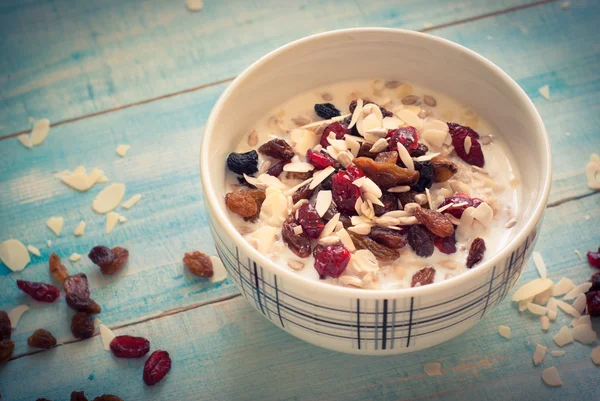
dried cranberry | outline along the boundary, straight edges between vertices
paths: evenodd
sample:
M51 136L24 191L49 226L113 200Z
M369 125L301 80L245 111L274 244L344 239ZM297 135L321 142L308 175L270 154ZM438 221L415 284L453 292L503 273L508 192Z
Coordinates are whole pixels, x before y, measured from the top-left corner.
M310 189L310 183L308 183L301 187L292 195L292 199L294 203L294 204L303 199L309 199L313 196L314 190L315 189Z
M397 150L397 145L399 141L409 152L417 149L419 145L418 143L419 135L417 131L414 127L409 126L407 127L403 127L393 130L389 130L386 137L388 141L389 147L392 150Z
M411 287L421 286L430 284L434 282L435 274L436 272L434 268L430 267L423 268L413 275L412 280Z
M66 294L66 302L74 310L91 314L96 314L101 312L101 308L95 301L90 298L89 286L87 276L83 272L67 277L64 282L64 287Z
M481 238L477 237L473 241L470 248L466 263L467 268L472 268L476 264L480 262L483 258L484 253L486 249L485 241Z
M322 170L330 166L334 166L336 160L332 158L329 154L323 151L316 152L311 149L308 149L306 157L308 162L313 165L314 165L317 170Z
M294 229L299 226L293 214L291 214L284 222L282 228L282 238L292 252L303 259L310 255L311 247L311 243L305 231L299 234L295 233Z
M380 199L384 206L377 205L373 205L374 209L375 215L379 217L388 212L398 210L398 202L396 196L390 193L384 193Z
M0 364L5 362L9 360L14 350L15 344L12 340L1 340L0 343Z
M71 328L72 334L77 338L82 339L86 339L92 337L94 332L94 324L92 319L87 313L83 312L78 312L72 317Z
M96 246L92 248L87 257L95 264L99 266L106 265L112 263L115 257L113 251L109 248L105 246Z
M325 247L318 244L314 251L315 261L315 268L319 274L320 278L324 279L329 276L335 278L339 277L345 269L350 260L351 254L349 250L340 244L336 244Z
M46 330L42 329L37 329L28 339L28 345L31 347L46 349L51 348L56 345L57 341L51 333Z
M452 143L458 156L468 163L479 167L483 167L485 162L484 157L479 140L479 134L470 128L462 126L458 124L449 122L448 125L450 134L452 138ZM468 154L466 151L464 145L464 141L467 136L471 138L471 146Z
M593 317L599 317L600 315L600 291L588 291L586 294L587 307L589 315Z
M409 244L418 256L424 257L428 257L432 255L434 251L434 243L427 230L421 226L417 225L414 225L409 228L407 238Z
M270 175L275 177L279 177L283 171L284 166L290 162L288 161L280 161L270 166L266 173Z
M168 352L161 350L157 350L152 353L146 361L144 365L143 375L143 379L146 385L153 386L163 379L170 370L172 362Z
M352 180L347 173L340 171L333 176L332 183L332 190L333 200L340 212L351 215L356 213L355 208L356 201L361 196L360 190L358 187L352 184Z
M330 145L327 139L332 131L335 135L335 139L342 139L348 132L347 125L341 122L334 122L326 127L323 132L321 138L320 143L323 148L327 148Z
M227 165L230 170L235 173L241 175L245 174L252 175L258 171L258 153L254 150L248 152L242 153L236 153L234 152L230 153L227 159Z
M413 190L417 192L424 192L426 188L431 188L435 180L435 169L431 161L417 162L415 160L414 164L415 170L419 172L419 178L417 184L412 187Z
M310 203L305 203L299 208L298 213L298 223L302 226L303 230L310 238L317 239L320 235L324 228L324 223L318 213L315 207Z
M11 338L11 322L7 312L3 311L0 311L0 341L5 340L7 340Z
M600 248L598 248L598 252L589 251L587 254L588 263L592 266L598 268L600 268Z
M261 145L258 150L259 152L275 159L287 161L292 159L295 154L293 149L286 141L282 139L276 138Z
M592 286L589 291L600 291L600 272L597 272L592 275L589 281L590 282L592 283Z
M137 337L125 335L116 337L111 341L110 346L111 350L116 357L123 358L139 358L148 353L150 349L150 344L148 340L142 337Z
M346 170L347 175L349 176L352 181L354 181L359 178L364 177L365 177L365 175L356 165L352 164L347 167Z
M447 198L439 205L440 208L447 205L451 203L456 204L465 204L461 206L453 206L445 210L444 213L449 213L458 219L460 219L465 209L469 207L476 207L480 205L483 201L478 198L470 198L467 194L460 193Z
M435 246L437 247L440 252L447 254L452 254L456 252L456 244L455 231L449 236L444 238L440 237L436 237L434 241Z
M333 104L329 103L323 103L321 104L315 104L314 106L314 110L317 115L322 118L326 120L328 120L337 117L341 115L340 112Z
M22 280L17 280L17 284L18 288L30 296L37 301L48 303L52 303L59 297L60 293L60 289L54 285L38 282L34 282Z

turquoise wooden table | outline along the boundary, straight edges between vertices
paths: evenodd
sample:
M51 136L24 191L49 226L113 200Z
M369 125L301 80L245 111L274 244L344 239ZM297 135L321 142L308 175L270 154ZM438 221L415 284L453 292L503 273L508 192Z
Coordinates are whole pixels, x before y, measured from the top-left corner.
M600 195L587 188L584 169L591 152L600 153L600 1L572 0L568 7L557 1L509 0L426 0L334 1L206 0L203 10L190 13L183 0L3 0L0 7L0 242L12 237L41 249L23 272L12 272L0 263L0 309L8 310L24 302L31 305L12 334L17 347L11 361L0 366L0 392L3 400L67 400L72 390L85 390L90 399L104 393L114 393L128 400L379 400L434 399L518 400L600 399L599 368L590 359L591 346L570 344L562 358L547 356L542 366L534 366L531 357L537 343L556 349L551 337L556 330L541 332L538 319L519 313L508 300L470 331L446 344L414 354L383 358L349 356L321 349L297 340L266 321L242 299L231 281L211 284L185 273L181 260L184 253L193 250L215 254L204 211L198 168L199 145L206 118L218 96L236 75L263 54L291 40L322 31L357 26L397 27L424 31L458 42L480 53L508 72L531 97L546 123L553 150L553 186L537 251L543 255L553 281L565 275L582 283L593 270L575 254L600 246ZM71 312L64 302L51 305L33 304L16 289L16 279L48 281L48 258L52 251L65 259L74 252L85 256L77 263L66 261L69 269L89 274L93 297L104 307L99 319L118 334L141 335L150 339L154 349L168 349L174 365L166 380L152 388L144 386L141 376L143 360L119 360L103 350L99 335L83 342L73 339L69 329ZM133 209L118 211L129 219L108 235L104 233L105 218L89 208L98 188L80 194L58 181L54 173L81 165L101 168L112 182L125 182L128 196L139 192L144 197ZM118 277L102 278L86 255L97 244L126 246L131 252L130 264ZM31 129L31 121L47 117L53 124L48 139L39 147L27 150L14 137ZM54 333L61 345L44 352L27 347L26 338L40 326ZM560 388L547 388L540 379L541 369L556 365L564 383ZM64 216L63 233L57 238L44 224L50 216ZM422 369L426 362L441 362L442 376L428 377ZM496 333L501 323L512 327L512 338L506 341ZM114 154L117 144L132 145L125 159ZM73 231L80 220L86 220L85 236L75 238ZM531 261L521 281L537 277ZM537 90L548 84L551 96L547 101ZM562 314L552 328L571 320Z

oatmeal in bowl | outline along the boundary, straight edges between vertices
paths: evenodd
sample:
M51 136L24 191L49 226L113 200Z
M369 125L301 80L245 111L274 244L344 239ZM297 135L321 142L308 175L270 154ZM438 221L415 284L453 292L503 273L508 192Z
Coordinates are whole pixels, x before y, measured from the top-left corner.
M318 346L347 353L385 355L418 351L454 338L488 315L507 295L521 275L537 239L550 187L550 147L541 118L523 90L499 68L470 50L434 36L396 29L362 28L323 33L288 44L261 58L237 77L221 95L206 122L200 155L200 169L207 221L217 251L235 286L255 310L282 330Z
M518 218L519 175L509 150L487 121L466 106L447 96L405 81L375 79L342 82L311 90L294 97L267 113L226 159L227 169L225 203L231 220L250 245L280 266L302 276L336 285L365 289L399 289L441 282L471 269L503 247L511 236Z

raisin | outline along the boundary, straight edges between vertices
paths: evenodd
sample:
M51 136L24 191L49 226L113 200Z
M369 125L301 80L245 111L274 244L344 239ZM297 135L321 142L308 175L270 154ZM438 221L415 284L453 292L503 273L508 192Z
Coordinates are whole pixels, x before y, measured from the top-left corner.
M372 149L373 143L371 142L362 142L358 152L357 157L364 157L372 159L375 159L378 155L378 153L374 153L370 152L371 147Z
M22 280L17 280L17 284L18 288L30 296L37 301L41 302L50 303L54 302L58 298L60 294L60 289L54 285L38 282L34 282Z
M322 170L330 166L335 166L336 160L331 157L327 152L321 151L316 152L309 148L306 155L308 162L314 166L318 170Z
M433 158L432 157L431 161L434 171L434 182L444 182L449 180L452 176L458 172L458 168L455 164L448 160L439 156L437 156Z
M411 287L421 286L430 284L434 282L435 274L435 268L430 267L423 268L413 275Z
M377 205L373 205L374 209L375 215L379 217L388 212L393 211L398 209L398 204L397 199L394 195L389 193L384 193L380 199L384 206Z
M440 208L449 204L464 204L461 206L454 206L450 207L443 212L445 213L449 213L458 219L460 219L465 209L469 207L476 207L483 202L481 199L475 198L471 198L463 193L459 193L445 199L439 206Z
M329 134L332 132L335 134L335 139L342 139L348 132L347 124L342 122L334 122L326 127L323 132L321 136L320 142L321 146L325 149L330 145L328 141Z
M335 278L339 277L346 268L351 258L351 252L341 244L335 244L324 247L318 244L314 251L315 261L314 266L322 280L329 276Z
M328 209L324 214L322 217L325 222L328 222L335 215L339 212L335 204L332 201Z
M42 329L37 329L28 339L28 345L31 347L46 349L51 348L57 344L57 340L51 333L46 330Z
M111 350L116 357L123 358L140 358L149 352L150 348L150 344L148 340L142 337L137 337L125 335L116 337L111 341L110 346Z
M429 150L427 146L423 144L418 144L417 148L415 149L410 150L409 153L411 157L419 157L425 155Z
M314 110L317 115L322 118L326 120L328 120L337 117L341 115L340 112L333 104L329 103L323 103L321 104L315 104L314 106Z
M398 159L398 152L396 151L391 151L387 152L382 152L378 153L374 160L375 162L380 163L390 163L395 165L397 163Z
M485 241L482 238L476 237L471 244L469 252L466 263L467 268L472 268L476 264L480 262L483 258L484 253L486 249Z
M292 199L294 204L303 199L309 199L313 196L314 190L309 188L310 184L311 183L308 183L299 188L292 196Z
M282 238L292 252L301 258L305 258L309 256L311 251L311 244L310 240L305 232L297 234L293 231L295 227L299 226L293 214L287 217L282 226Z
M468 163L479 167L483 167L485 162L483 152L479 140L479 134L470 128L459 125L459 124L448 122L449 131L452 138L452 144L457 155L462 159ZM464 145L464 141L468 135L471 139L471 146L468 154L466 151Z
M313 172L309 172L287 172L286 174L286 178L289 179L295 179L299 180L304 181L312 177Z
M14 350L15 344L12 340L1 340L0 343L0 364L9 360Z
M284 166L290 162L288 161L280 161L270 166L266 173L270 175L275 177L279 177L283 171Z
M168 352L161 350L157 350L152 353L146 361L144 365L143 375L143 379L146 385L153 386L163 379L170 370L172 362Z
M600 317L600 291L588 291L586 294L586 300L588 312L591 317Z
M225 199L226 206L233 212L245 218L252 218L260 213L260 208L266 196L263 190L256 189L239 189L226 194Z
M416 203L415 197L418 193L413 190L411 190L406 192L400 193L396 193L396 196L402 205L403 208L405 204L411 203Z
M368 236L370 238L382 245L392 249L400 249L407 245L406 239L402 235L400 231L386 228L378 227L373 227L370 232Z
M434 244L432 239L428 233L426 229L419 225L414 225L409 228L407 238L409 244L418 256L424 257L428 257L432 255L434 251Z
M590 282L592 283L592 286L589 291L600 291L600 272L596 273L594 273L591 277L589 281Z
M340 212L349 215L356 214L355 208L356 200L361 196L360 190L358 187L352 184L352 180L346 172L340 171L334 175L332 181L332 192L333 200Z
M113 262L115 256L112 250L105 246L100 245L92 248L87 257L95 264L99 266L107 265Z
M440 237L436 237L434 240L434 244L440 252L447 254L452 254L456 252L456 243L455 232L449 236L444 238Z
M419 173L418 183L410 188L418 192L423 192L432 186L434 182L434 169L433 165L431 161L419 162L414 161L415 171L416 169Z
M248 175L252 175L258 172L258 153L254 150L248 152L242 153L236 153L234 152L230 153L227 159L227 167L233 172L240 175L246 174Z
M420 223L426 226L429 231L437 236L444 238L448 237L454 233L454 227L448 218L441 213L436 211L431 210L422 208L418 208L414 210L413 214Z
M70 401L88 401L87 397L85 397L84 391L73 391L71 394L71 396Z
M406 127L402 127L394 130L389 130L386 136L390 149L396 151L398 146L399 141L409 152L417 149L418 145L419 135L416 129L410 126Z
M0 341L5 340L7 340L11 338L11 322L7 312L3 311L0 310Z
M64 283L64 286L66 294L66 302L71 308L79 312L84 312L90 314L96 314L101 312L101 307L93 300L90 297L89 287L87 277L84 273L78 273L67 278Z
M588 251L586 256L587 256L588 263L592 266L598 268L600 268L600 248L598 248L598 252Z
M324 180L322 181L320 185L320 189L325 190L331 190L332 188L332 182L334 172L333 174L330 175Z
M288 161L293 158L295 154L293 149L286 141L282 139L276 138L261 145L258 149L260 153L278 160Z
M357 249L366 249L372 252L377 259L381 261L393 261L399 257L399 252L395 249L385 246L366 236L362 236L352 232L353 231L348 231L349 234L353 242Z
M393 164L385 163L377 163L371 159L363 157L354 158L354 164L368 177L380 187L385 189L401 185L415 185L419 180L419 173L416 171L403 168Z
M102 395L93 399L93 401L124 401L123 399L117 396L109 394L106 394Z
M120 247L113 247L112 250L115 256L113 262L106 266L100 266L102 273L108 275L113 274L117 272L121 269L127 264L129 257L129 252L127 249Z
M60 257L55 253L51 253L49 260L49 269L50 273L55 280L61 283L67 278L69 274L67 269L62 263Z
M309 238L317 239L320 235L324 228L324 223L318 213L315 207L310 203L305 203L299 208L298 213L298 223L302 226L303 230Z
M195 251L190 253L185 253L183 260L183 262L190 272L196 276L206 278L213 277L213 265L211 260L209 256L199 251Z
M87 339L93 336L94 332L94 324L92 318L87 313L83 312L78 312L72 317L71 327L71 331L74 337L81 339Z
M393 113L371 101L366 99L363 99L363 105L369 104L373 104L377 105L382 113L383 117L392 117ZM353 113L355 109L357 104L357 100L353 100L349 105L349 109L350 113Z

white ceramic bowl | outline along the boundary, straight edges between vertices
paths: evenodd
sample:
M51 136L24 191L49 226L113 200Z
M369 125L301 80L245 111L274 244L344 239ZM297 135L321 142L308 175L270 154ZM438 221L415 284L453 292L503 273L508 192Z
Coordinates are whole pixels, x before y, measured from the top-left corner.
M292 335L319 346L347 353L386 355L416 351L442 343L464 332L489 313L503 299L518 280L535 244L551 183L551 156L549 143L542 120L527 95L510 77L488 60L461 46L437 37L410 31L392 29L362 28L329 32L308 37L286 45L268 54L246 69L223 93L214 107L207 122L201 148L200 169L211 229L221 259L244 297L266 318ZM443 282L416 288L387 291L352 289L311 281L275 264L249 245L229 221L224 203L225 159L261 115L285 100L307 90L338 81L362 78L398 79L414 82L450 95L485 117L506 140L521 172L523 189L519 201L520 216L515 235L499 253L470 271Z

